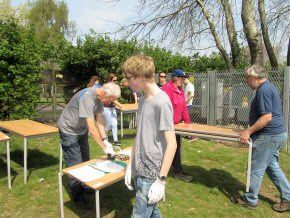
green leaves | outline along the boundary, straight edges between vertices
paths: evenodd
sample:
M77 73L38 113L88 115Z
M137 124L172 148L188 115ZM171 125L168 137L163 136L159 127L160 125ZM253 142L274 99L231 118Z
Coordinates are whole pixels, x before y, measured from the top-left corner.
M33 37L32 30L24 27L18 26L14 20L2 21L0 23L0 35L2 40L0 42L0 72L1 76L0 83L0 120L5 120L25 118L31 118L35 113L39 95L37 85L40 69L40 57L37 43Z

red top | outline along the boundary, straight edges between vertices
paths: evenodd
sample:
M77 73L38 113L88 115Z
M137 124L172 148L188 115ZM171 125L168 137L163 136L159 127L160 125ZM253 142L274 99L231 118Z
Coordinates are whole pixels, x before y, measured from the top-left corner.
M162 87L162 90L166 92L171 100L174 112L174 124L178 124L179 123L183 120L186 122L184 123L190 123L190 118L187 107L185 99L185 95L184 92L181 87L178 87L178 88L174 85L172 81L171 81L167 83Z

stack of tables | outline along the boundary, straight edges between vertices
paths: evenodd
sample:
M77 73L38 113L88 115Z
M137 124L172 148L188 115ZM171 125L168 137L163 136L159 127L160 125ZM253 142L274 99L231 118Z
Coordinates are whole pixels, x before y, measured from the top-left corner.
M6 143L6 147L7 159L7 166L8 182L8 188L11 189L11 180L10 165L10 150L9 145L10 147L9 142L10 138L6 135L0 131L0 142L2 142Z
M24 182L26 185L27 181L27 150L28 140L29 138L33 138L51 135L59 132L58 128L56 127L44 124L30 120L13 120L11 121L4 121L0 122L0 128L1 128L19 135L23 137L24 141Z
M125 110L122 110L118 109L119 112L120 110L121 118L121 138L123 138L123 114L130 114L128 113L134 114L135 112L136 116L135 116L137 120L137 118L138 104L122 104L122 105L124 109ZM132 119L133 128L135 126L136 120Z
M214 126L189 123L191 124L184 123L180 123L175 125L175 133L179 135L188 136L192 136L207 139L221 140L235 142L239 142L239 133L242 132L241 130L226 128ZM250 139L249 144L248 161L247 180L246 189L247 193L249 191L250 179L251 166L252 148L252 143Z

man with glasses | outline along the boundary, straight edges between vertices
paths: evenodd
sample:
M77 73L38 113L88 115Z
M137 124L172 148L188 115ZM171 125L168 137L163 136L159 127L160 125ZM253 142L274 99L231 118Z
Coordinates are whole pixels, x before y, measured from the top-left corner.
M59 119L58 124L61 141L66 167L70 167L83 162L90 160L90 150L88 140L88 134L89 132L96 142L96 143L100 145L104 153L113 155L115 154L112 145L107 140L104 125L105 125L103 115L103 104L109 103L114 101L120 97L120 87L113 83L108 83L100 88L92 87L81 90L75 94L64 109ZM73 201L83 208L90 208L92 205L88 202L84 196L85 188L81 183L74 179L70 179L70 190Z
M188 76L183 70L179 69L176 69L172 72L171 77L171 81L164 85L162 89L164 91L167 93L170 99L173 106L174 114L174 124L177 124L183 121L186 123L190 123L190 118L187 107L185 99L185 95L183 90L182 87L185 78L188 78ZM176 135L177 147L177 149L174 157L173 164L172 163L175 173L175 178L188 182L192 181L192 176L191 176L184 172L181 163L181 147L182 139L180 135Z
M166 76L165 72L161 72L159 75L159 82L157 84L159 88L161 88L165 85L167 81L166 80Z
M266 172L275 185L280 194L280 202L272 206L272 209L277 212L284 212L290 209L290 184L279 165L279 153L282 147L285 143L287 139L287 134L284 122L282 110L282 101L278 88L268 80L268 76L265 70L261 65L255 64L245 70L246 83L253 89L257 91L251 105L250 110L249 121L250 127L241 133L240 134L240 141L244 143L248 142L251 136L252 142L253 143L250 182L249 191L242 196L237 196L231 197L231 202L237 205L253 209L258 206L258 197L265 172Z

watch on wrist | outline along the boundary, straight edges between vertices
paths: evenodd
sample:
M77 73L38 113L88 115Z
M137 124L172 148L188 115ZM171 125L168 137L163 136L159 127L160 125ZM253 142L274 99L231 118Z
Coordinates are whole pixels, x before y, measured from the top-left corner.
M162 182L166 182L166 176L160 176L159 174L158 179Z

